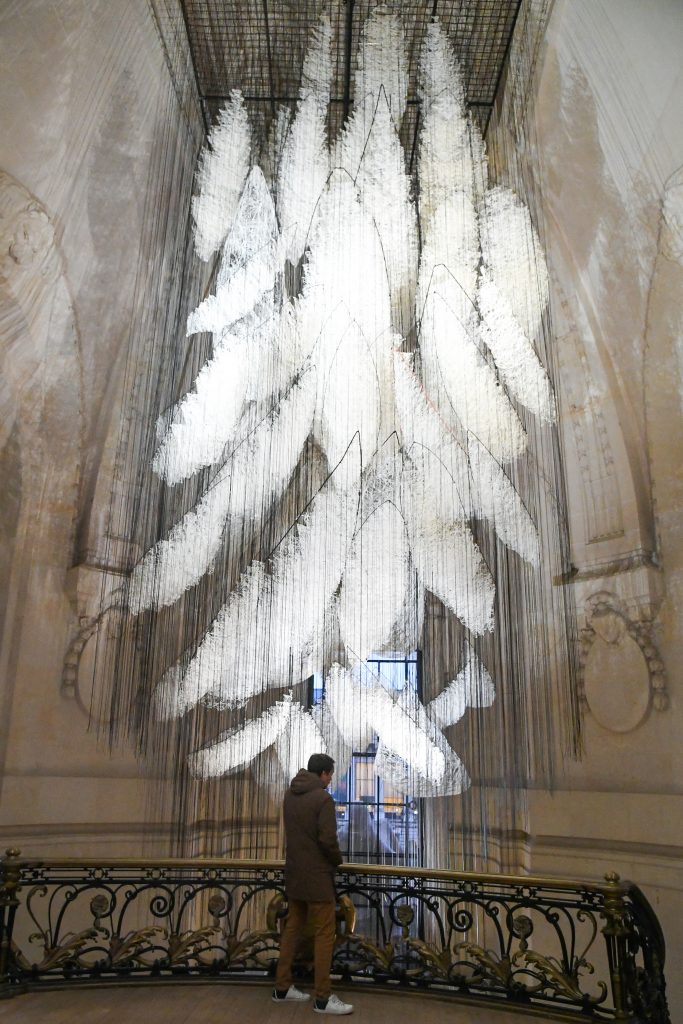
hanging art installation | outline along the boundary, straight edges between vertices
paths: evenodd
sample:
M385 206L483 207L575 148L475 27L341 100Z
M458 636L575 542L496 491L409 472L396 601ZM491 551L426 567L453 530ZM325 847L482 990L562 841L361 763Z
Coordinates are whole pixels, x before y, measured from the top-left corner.
M540 457L528 447L531 421L551 428L557 414L550 378L535 348L549 297L544 255L528 209L512 189L489 183L486 149L479 129L468 115L459 68L449 39L435 20L427 28L419 66L420 129L416 179L409 177L399 135L409 90L404 35L399 17L379 8L364 23L354 83L354 107L336 141L327 142L327 116L332 77L331 24L324 17L312 35L294 113L284 112L273 126L266 174L253 159L251 131L243 97L235 91L212 129L200 161L192 210L196 256L219 262L209 292L186 321L188 338L211 334L212 344L190 387L159 417L151 469L169 495L190 480L198 487L195 500L132 568L126 606L136 623L159 621L196 591L222 579L224 592L199 636L146 682L145 717L171 729L187 716L215 712L225 726L215 737L196 726L183 754L183 770L200 781L268 764L264 779L281 785L316 751L330 751L341 773L354 752L375 743L375 772L397 791L428 798L462 793L471 776L449 737L468 709L491 709L499 696L502 655L486 660L502 630L509 646L516 612L501 604L496 575L513 563L519 579L547 572L538 525L522 494L527 465ZM367 663L374 656L404 657L425 646L425 609L435 609L458 629L458 647L439 654L440 677L421 690L394 691ZM310 675L322 679L322 699L312 706L301 685Z

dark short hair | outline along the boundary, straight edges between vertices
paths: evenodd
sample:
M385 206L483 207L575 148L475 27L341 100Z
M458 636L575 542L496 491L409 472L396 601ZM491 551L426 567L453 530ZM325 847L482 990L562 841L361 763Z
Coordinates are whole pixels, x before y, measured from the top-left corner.
M309 758L307 770L319 776L324 772L332 772L336 762L328 755L324 753L315 753Z

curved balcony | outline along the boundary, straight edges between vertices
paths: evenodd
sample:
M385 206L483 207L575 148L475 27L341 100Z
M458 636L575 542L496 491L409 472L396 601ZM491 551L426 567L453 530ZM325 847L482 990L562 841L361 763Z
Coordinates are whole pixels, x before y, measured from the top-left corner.
M352 1000L383 991L421 994L483 1007L524 1011L564 1020L586 1019L670 1024L665 995L663 937L655 914L638 887L610 873L601 883L533 876L516 876L349 864L338 869L338 925L333 974ZM55 987L88 987L96 984L242 982L271 984L286 904L281 861L187 860L31 861L10 850L0 864L0 996ZM305 983L312 951L304 942L298 970Z

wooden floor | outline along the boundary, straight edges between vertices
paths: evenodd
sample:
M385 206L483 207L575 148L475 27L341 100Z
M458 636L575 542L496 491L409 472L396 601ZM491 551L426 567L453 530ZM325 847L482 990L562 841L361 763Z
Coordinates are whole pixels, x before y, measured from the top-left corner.
M273 1004L269 989L259 985L165 985L28 993L0 1003L1 1024L309 1024L325 1018L312 1012L312 1004ZM506 1024L521 1024L526 1019L542 1024L545 1018L525 1016L481 1007L473 1008L449 1001L409 994L359 991L355 989L338 989L340 997L355 1004L353 1018L377 1024Z

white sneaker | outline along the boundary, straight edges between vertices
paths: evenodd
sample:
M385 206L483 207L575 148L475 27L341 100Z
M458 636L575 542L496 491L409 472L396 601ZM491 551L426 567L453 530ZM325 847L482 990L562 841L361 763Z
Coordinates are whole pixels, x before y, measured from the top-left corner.
M277 990L274 988L272 992L272 1001L277 1003L286 1001L303 1002L310 1000L310 995L299 990L293 985L291 985L284 995L279 995Z
M321 1000L316 999L313 1008L315 1012L324 1014L337 1015L347 1015L353 1013L353 1005L342 1001L334 994L329 997L324 1008L318 1005Z

